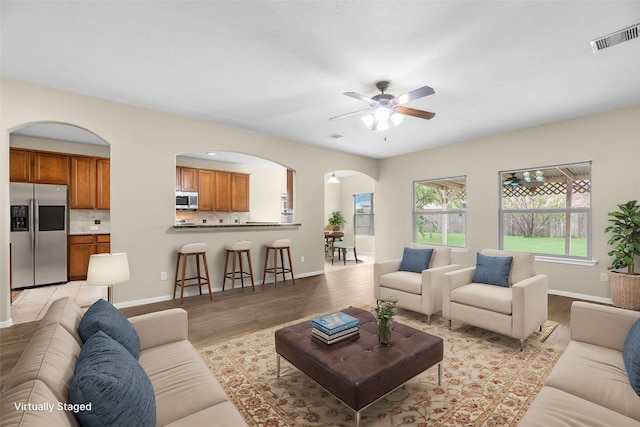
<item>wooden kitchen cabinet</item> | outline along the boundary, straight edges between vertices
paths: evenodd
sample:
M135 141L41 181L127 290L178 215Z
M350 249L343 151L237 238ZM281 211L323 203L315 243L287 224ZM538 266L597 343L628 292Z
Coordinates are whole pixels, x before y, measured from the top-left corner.
M98 158L96 161L96 209L109 210L110 208L110 159Z
M227 212L231 211L231 172L215 171L215 210L218 211Z
M214 211L215 207L215 171L211 170L199 170L199 179L198 206L198 211Z
M69 175L68 156L63 154L36 152L32 152L32 178L34 183L67 185L69 181Z
M238 212L248 212L250 209L250 192L249 194L250 175L230 172L215 171L215 188L215 211Z
M199 174L199 170L194 168L178 167L176 175L176 190L186 192L198 192L199 188L198 180Z
M31 182L31 155L30 151L15 149L10 149L10 182L24 182L26 183Z
M17 149L10 149L10 182L23 182L47 184L68 185L69 181L69 157L64 154Z
M231 178L231 210L234 212L249 212L249 202L250 176L246 174L232 173Z
M70 205L70 209L95 209L96 205L96 159L91 157L77 156L72 156L70 162L71 166Z
M110 160L108 159L83 156L72 156L70 161L71 169L70 202L70 209L110 209Z
M88 269L90 256L97 253L110 253L110 235L101 234L103 235L73 235L69 236L69 280L86 280Z

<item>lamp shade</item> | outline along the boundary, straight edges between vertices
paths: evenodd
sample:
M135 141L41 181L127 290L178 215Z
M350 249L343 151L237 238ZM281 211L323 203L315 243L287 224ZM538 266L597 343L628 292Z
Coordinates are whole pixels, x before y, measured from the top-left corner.
M128 281L130 277L127 253L114 253L112 254L95 254L90 257L86 284L100 286L108 286Z
M335 175L335 171L327 181L327 183L332 184L336 184L341 183Z

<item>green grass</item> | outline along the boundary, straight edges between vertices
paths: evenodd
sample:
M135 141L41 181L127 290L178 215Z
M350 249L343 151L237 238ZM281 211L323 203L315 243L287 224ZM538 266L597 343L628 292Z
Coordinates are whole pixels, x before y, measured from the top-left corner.
M565 238L550 238L542 237L528 238L520 236L504 236L504 250L512 250L530 252L553 255L565 255L564 250ZM571 256L587 257L587 240L584 238L573 238L571 241ZM442 245L442 233L427 233L423 238L419 233L416 237L417 243ZM449 233L448 238L447 245L452 246L461 247L465 247L465 236L461 233Z

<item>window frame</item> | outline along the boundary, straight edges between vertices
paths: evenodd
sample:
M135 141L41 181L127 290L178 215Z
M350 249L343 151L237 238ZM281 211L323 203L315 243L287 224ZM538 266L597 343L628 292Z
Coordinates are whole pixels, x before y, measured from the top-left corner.
M462 249L466 248L467 242L467 199L466 195L462 203L463 207L460 209L438 209L416 210L417 196L416 185L427 183L434 183L446 181L464 180L464 191L467 192L467 175L458 175L456 176L417 180L413 181L412 186L412 241L413 243ZM436 243L432 242L424 243L417 241L417 236L419 232L418 227L418 216L423 214L438 215L445 217L452 215L462 215L464 218L463 226L464 230L463 234L464 241L462 245L454 245L447 243Z
M582 262L591 260L592 254L592 223L593 217L592 212L593 208L592 204L593 200L592 193L592 161L583 161L579 162L566 163L501 171L498 172L498 185L499 189L498 208L498 230L499 249L516 251L518 249L504 248L505 214L528 214L532 213L536 214L560 214L567 215L570 219L573 214L586 214L586 255L573 255L539 252L532 251L535 256L542 259L555 260L561 260ZM512 174L535 170L543 170L575 167L577 166L589 166L589 207L551 208L525 209L505 209L503 201L504 196L503 189L503 174ZM571 233L565 231L565 247L570 246L572 237Z
M375 200L373 192L368 192L364 193L355 193L353 196L353 206L354 236L375 236L375 225L374 221L375 209ZM357 213L357 197L362 195L370 195L370 200L371 204L370 209L370 213ZM368 228L369 232L365 234L358 233L358 216L364 217L369 216L369 224L370 224Z

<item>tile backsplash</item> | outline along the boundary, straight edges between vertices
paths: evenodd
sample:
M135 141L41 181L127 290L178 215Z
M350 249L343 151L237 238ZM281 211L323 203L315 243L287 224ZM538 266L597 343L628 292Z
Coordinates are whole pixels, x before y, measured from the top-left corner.
M206 220L206 224L233 224L237 219L242 224L243 224L250 220L250 213L248 212L231 213L223 212L188 211L176 211L176 221L183 220L189 223L202 224Z
M93 210L71 209L69 211L69 234L105 234L111 232L110 225L110 210ZM96 220L101 223L96 224Z

